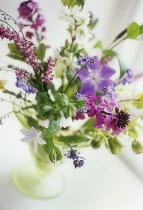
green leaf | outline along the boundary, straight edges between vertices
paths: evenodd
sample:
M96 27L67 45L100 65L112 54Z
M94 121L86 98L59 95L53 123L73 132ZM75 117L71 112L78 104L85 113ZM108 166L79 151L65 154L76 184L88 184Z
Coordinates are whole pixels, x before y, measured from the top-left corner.
M12 43L8 43L8 47L10 51L10 53L14 54L21 55L17 46L15 45L17 44Z
M38 125L38 122L34 119L32 117L28 117L28 123L29 127L34 127L36 130L39 126Z
M84 0L61 0L63 4L64 5L70 7L72 7L76 5L81 6L84 2Z
M137 100L139 101L133 101L132 104L138 109L142 109L143 107L143 94L141 94L138 98Z
M13 92L8 90L3 90L4 93L9 94L15 96L17 95Z
M11 53L7 54L7 56L13 59L17 60L24 61L22 56L20 55L15 54Z
M85 141L85 143L91 140L85 135L70 135L68 136L61 136L56 139L60 142L62 142L66 144L71 144L69 145L74 144L74 145L77 144L84 143Z
M70 101L73 103L77 110L80 110L87 102L87 100L80 100L76 98L75 98Z
M42 62L43 62L44 56L45 58L46 47L44 43L40 43L39 46L38 50L36 51L37 55Z
M49 127L47 128L43 128L42 133L43 138L46 139L44 138L49 138L55 135L60 129L59 121L57 121L51 120L49 124Z
M97 48L102 49L102 43L99 39L99 42L98 40L96 44L95 44L93 48Z
M118 54L117 53L117 58L119 63L120 69L120 77L118 78L122 78L126 72L127 68L128 69L124 62L122 57Z
M140 32L140 26L135 22L133 22L128 26L127 31L127 38L134 39L136 39Z
M122 57L117 53L115 51L109 50L105 50L104 53L104 57L112 56L116 56L118 60L120 69L120 77L119 78L123 77L126 72L127 68L128 69L124 62Z
M104 52L104 57L112 56L116 56L118 54L114 51L110 50L104 50L103 54Z
M48 155L50 160L52 161L50 162L56 163L54 162L58 161L62 159L62 155L59 149L57 149L59 148L55 146L53 141L53 137L49 137L44 139L47 143L44 145L43 146L44 150L46 151Z
M143 25L140 25L140 32L136 39L137 40L143 40Z

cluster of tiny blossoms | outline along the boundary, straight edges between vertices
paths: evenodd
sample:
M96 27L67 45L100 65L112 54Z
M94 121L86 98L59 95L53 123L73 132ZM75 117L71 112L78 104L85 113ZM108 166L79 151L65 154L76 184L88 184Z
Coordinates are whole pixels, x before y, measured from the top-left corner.
M37 91L34 87L30 79L34 78L32 77L34 76L29 74L25 71L27 70L19 70L21 71L16 71L16 76L17 76L16 78L17 82L16 80L16 85L18 88L22 88L25 92L30 93L37 93Z
M73 164L75 168L81 168L84 164L84 158L79 156L79 152L76 151L78 150L74 150L71 146L70 149L67 154L65 154L66 157L73 160Z
M24 19L26 21L23 25L23 23L20 23L21 28L27 27L33 29L37 32L39 28L41 29L40 34L39 41L40 39L41 41L44 37L42 34L43 31L44 33L46 29L43 25L45 21L45 20L42 14L41 13L38 3L31 0L27 1L26 1L22 3L21 3L18 9L19 14L19 18ZM34 36L34 33L28 30L26 33L26 37L30 39Z
M10 29L9 28L5 28L1 26L0 29L0 37L3 38L1 39L6 38L10 40L13 40L16 45L18 48L21 54L25 60L25 62L33 67L33 69L38 70L40 64L38 63L37 62L37 57L35 53L34 54L35 47L33 47L31 46L31 42L30 42L22 37L20 36L19 35L16 31L10 31Z
M63 12L63 16L61 18L65 19L69 24L72 30L72 36L75 36L81 39L83 37L91 38L92 36L89 32L88 24L90 23L90 14L89 12L85 12L81 10L81 8L76 5L72 8L70 7L69 9L67 6Z
M44 74L43 79L44 83L50 84L52 82L53 78L53 73L52 75L53 71L53 67L55 66L56 62L56 60L50 58L48 62L48 64L46 68L46 70Z

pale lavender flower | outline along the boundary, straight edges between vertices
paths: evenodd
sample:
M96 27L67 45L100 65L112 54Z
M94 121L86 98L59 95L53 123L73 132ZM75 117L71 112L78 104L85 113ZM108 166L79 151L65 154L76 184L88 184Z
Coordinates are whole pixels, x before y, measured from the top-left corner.
M29 142L33 140L34 142L34 152L36 152L38 148L38 143L42 145L46 144L46 141L39 137L41 135L41 131L37 131L34 127L31 127L30 130L24 129L22 129L20 130L23 135L25 135L25 137L20 140L25 143Z

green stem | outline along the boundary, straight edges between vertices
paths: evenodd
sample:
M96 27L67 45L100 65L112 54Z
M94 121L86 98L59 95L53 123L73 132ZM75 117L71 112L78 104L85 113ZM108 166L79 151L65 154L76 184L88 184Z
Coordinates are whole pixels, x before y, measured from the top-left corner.
M110 50L111 50L121 43L123 41L127 38L126 37L122 39L111 47Z
M88 62L84 65L84 66L79 69L73 77L67 86L64 92L65 93L66 93L69 87L72 83L78 73L85 67Z
M120 102L133 101L142 101L139 99L126 99L128 100L123 100L119 101L120 104Z

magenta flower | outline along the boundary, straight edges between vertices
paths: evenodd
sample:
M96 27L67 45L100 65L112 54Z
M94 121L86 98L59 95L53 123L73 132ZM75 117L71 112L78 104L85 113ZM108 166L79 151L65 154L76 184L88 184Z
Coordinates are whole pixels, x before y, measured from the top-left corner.
M102 113L98 113L97 115L96 113L96 124L93 125L93 127L100 129L104 126L104 122L105 118L103 114Z
M88 111L88 116L92 118L93 117L103 109L96 107L98 106L92 105L90 108L89 113Z
M82 119L81 120L85 119L85 115L82 113L78 111L77 113L76 111L76 117L75 115L74 119L78 120Z
M30 0L31 1L26 1L20 4L19 8L18 9L20 16L21 17L24 19L28 19L27 20L31 18L35 12L36 11L38 10L38 4L37 3Z
M105 112L109 113L113 110L111 109L116 107L116 102L112 101L114 100L103 99L103 102L98 104L98 107L103 108Z
M115 72L115 70L111 68L106 65L101 66L100 62L96 56L94 57L88 57L88 60L86 64L85 64L88 69L88 71L86 68L82 68L79 72L78 75L83 83L82 87L81 88L80 93L85 95L90 93L90 94L94 95L96 94L96 90L100 92L105 92L103 91L103 87L113 86L113 82L110 78Z
M108 115L105 120L106 121L104 121L106 126L106 130L109 131L111 129L112 129L112 133L110 134L114 135L118 135L127 129L125 128L127 127L121 128L119 128L117 124L118 120L117 118L111 115Z

